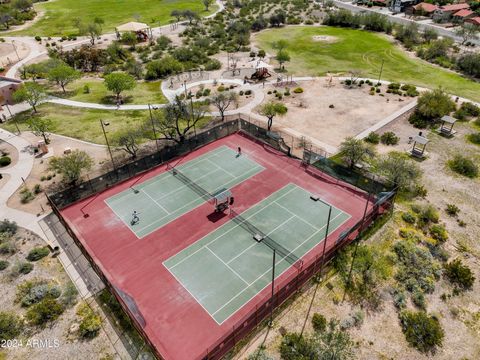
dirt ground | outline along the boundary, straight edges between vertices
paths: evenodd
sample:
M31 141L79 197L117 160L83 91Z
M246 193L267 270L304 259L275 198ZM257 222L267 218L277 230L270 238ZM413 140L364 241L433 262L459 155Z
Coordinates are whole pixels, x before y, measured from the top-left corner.
M29 55L30 50L27 45L20 41L15 41L15 45L18 55L15 53L14 44L7 42L0 42L0 66L5 68L15 63L19 60L18 57L22 59Z
M32 190L35 185L39 184L43 190L53 186L61 180L59 175L53 176L55 174L51 171L48 171L48 161L51 156L59 156L63 155L64 149L68 147L73 150L77 149L86 151L94 159L95 167L89 174L91 176L101 169L108 157L106 147L87 143L73 139L51 134L50 136L49 153L43 156L39 156L35 158L33 168L29 176L26 180L26 185L28 189ZM35 196L33 200L25 204L21 203L20 193L24 187L20 187L9 199L7 205L10 207L19 209L34 214L41 214L49 210L47 201L45 196L41 193ZM22 136L32 144L37 144L40 138L29 132L23 132ZM51 176L53 177L49 180L41 180L41 178Z
M354 136L374 125L386 117L406 106L414 98L408 98L386 93L386 85L382 85L381 97L379 94L369 95L370 86L364 84L361 88L357 87L349 88L340 83L338 79L333 78L332 84L328 87L328 78L322 78L311 81L302 81L295 85L289 85L291 96L283 96L283 101L288 108L286 116L275 116L273 125L280 128L290 128L309 137L316 139L332 147L338 147L347 136ZM265 92L272 91L271 95L266 95L264 102L276 100L274 90L284 93L286 88L270 86L265 88ZM294 94L293 89L300 86L305 92L299 94Z
M17 150L13 146L6 142L2 140L0 140L0 155L2 156L6 156L10 157L11 161L11 164L7 166L3 167L0 168L0 173L2 172L1 171L9 168L16 164L18 160L18 154Z
M445 247L452 259L459 258L472 269L476 278L473 289L442 302L440 296L445 293L452 294L453 287L443 278L438 281L434 293L427 295L427 311L437 315L445 332L443 346L433 355L422 354L409 346L402 332L395 307L388 290L392 283L383 284L381 290L383 305L377 310L366 314L364 322L360 327L349 330L353 340L358 344L354 354L356 359L416 359L420 360L433 359L445 360L456 359L480 359L480 244L478 240L480 232L480 216L478 212L480 179L468 179L452 173L445 165L446 161L457 153L466 154L473 158L480 159L480 146L469 143L465 138L467 134L480 131L472 123L461 122L454 125L458 133L452 138L445 138L433 132L426 132L430 142L427 149L429 153L427 159L417 163L423 171L423 183L428 190L426 201L432 204L439 210L441 222L445 224L449 234ZM274 328L268 332L264 329L258 334L236 355L235 359L244 359L263 343L266 347L266 352L275 359L279 359L278 347L281 341L280 327L284 327L287 331L300 331L314 290L312 286L289 306L276 318ZM325 286L319 288L311 313L319 312L329 319L333 317L342 320L350 313L359 309L352 306L348 301L335 305L334 300L341 299L342 293L334 275L328 281L334 286L332 291ZM408 136L417 132L404 117L377 132L394 131L402 140L395 147L377 146L379 152L394 150L402 151L407 148ZM402 225L401 221L391 220L367 242L377 244L397 238L398 230ZM458 218L466 222L466 227L459 226L457 218L446 215L445 208L448 203L457 205L461 210ZM408 209L409 203L401 202L396 205L397 212ZM307 322L307 332L312 331L310 317Z
M206 84L203 86L196 86L188 89L194 96L198 90L203 89L211 89L211 95L218 93L218 87L223 86L226 90L224 91L231 91L239 94L239 85L228 83L219 82L215 87L213 84ZM233 110L242 107L252 100L254 96L253 93L250 95L239 95L237 99L236 103L232 103L227 110ZM209 111L215 112L219 110L213 105L209 105ZM198 100L207 99L204 97L202 97Z
M109 356L113 359L114 350L109 341L105 332L101 331L97 337L88 341L80 340L79 335L69 330L79 326L76 311L76 307L82 299L77 298L78 304L66 309L59 319L44 328L27 327L22 338L24 344L30 339L59 341L59 347L47 349L26 347L28 346L13 348L1 352L7 355L6 359L23 359L54 360L79 358L86 359L92 359L92 353L97 359L103 356ZM0 255L1 260L7 260L10 264L8 268L0 272L0 280L2 292L0 299L0 311L13 311L20 315L24 315L26 309L15 303L16 287L24 281L37 278L52 280L62 289L70 281L59 261L50 255L34 263L34 269L28 274L15 277L10 276L10 268L18 261L24 261L27 254L33 247L45 245L42 239L23 229L19 229L15 237L15 244L19 250L12 256Z

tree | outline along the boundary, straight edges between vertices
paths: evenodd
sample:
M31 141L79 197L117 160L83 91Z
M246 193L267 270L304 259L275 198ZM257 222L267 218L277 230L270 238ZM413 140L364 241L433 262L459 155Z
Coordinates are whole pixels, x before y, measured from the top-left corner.
M75 150L61 157L54 157L50 159L49 165L49 169L53 171L57 172L63 175L64 181L69 184L75 184L80 178L83 171L88 171L92 168L94 163L92 158L84 151L79 150Z
M33 5L31 0L14 0L12 4L13 8L14 8L22 12L26 12L30 10L31 9Z
M478 53L466 53L459 57L457 61L457 65L459 68L461 70L467 74L477 78L480 78L480 54Z
M426 313L422 311L417 312L409 311L403 311L400 315L400 319L403 331L408 342L420 351L426 353L435 350L436 347L442 345L444 336L444 331L436 317L430 316Z
M26 82L18 89L14 92L13 97L15 102L21 102L26 101L33 109L36 114L37 111L36 105L41 101L47 96L45 92L44 87L37 83L33 82Z
M146 66L146 72L145 79L150 80L161 78L177 73L181 71L183 67L181 63L170 55L166 55L160 60L156 60L149 62Z
M271 101L263 105L260 109L259 113L264 116L268 117L268 131L270 131L273 123L273 118L277 115L282 116L286 114L288 110L288 109L284 104Z
M105 85L107 89L115 94L117 102L119 102L121 98L120 95L123 91L134 89L136 85L135 79L130 75L126 73L118 72L114 72L105 76Z
M377 165L377 171L386 178L389 183L402 190L406 190L411 189L422 175L420 168L405 154L398 152L391 152L381 157Z
M351 137L347 137L340 145L340 152L343 156L344 160L352 170L356 164L367 159L368 158L374 156L374 151L372 146L359 139Z
M265 50L261 49L258 51L258 57L262 59L265 58L266 54Z
M283 64L290 61L290 56L286 50L279 50L276 55L275 59L279 62L280 68L280 69L284 70L284 66Z
M143 133L135 129L126 128L114 134L112 141L113 145L118 147L122 150L129 154L132 158L136 158L139 147L139 140L143 137Z
M182 12L182 16L188 20L190 25L192 24L194 20L198 20L199 18L198 14L196 12L187 9Z
M209 11L209 7L212 5L213 1L214 0L202 0L203 4L205 7L205 11Z
M222 92L215 94L210 98L210 102L217 108L220 113L222 121L224 121L224 114L225 112L231 104L236 102L238 98L238 97L237 93L228 91L230 92Z
M418 100L417 111L420 115L426 119L431 120L436 120L450 113L456 109L455 103L447 93L443 89L439 88L434 90L425 92L419 96Z
M279 40L275 42L274 41L272 45L273 49L278 50L276 51L281 51L286 49L288 45L288 42L285 40Z
M127 45L134 47L137 43L138 41L136 33L134 32L128 31L130 32L124 32L121 36L121 42Z
M65 86L77 79L81 76L80 72L76 70L64 63L59 63L58 65L48 71L48 77L49 81L53 82L60 86L61 86L63 93L66 93Z
M173 17L175 17L177 22L181 22L180 21L182 17L183 16L182 11L178 10L173 10L170 15Z
M92 46L95 45L95 40L100 36L102 31L102 27L100 23L95 21L84 25L80 24L80 30L81 34L86 35L90 37L90 42Z
M317 332L316 360L345 360L354 358L354 354L353 350L355 346L354 342L351 338L349 333L340 329L338 326L338 321L332 319L329 323L326 331L321 332Z
M163 116L155 115L154 122L157 130L163 136L158 140L171 140L177 143L183 143L185 140L188 133L193 129L195 129L198 122L203 119L206 113L206 107L202 105L197 105L192 102L188 105L186 101L181 99L177 96L174 101L166 106L163 112Z
M350 88L353 87L354 83L355 85L357 81L361 76L362 74L360 70L359 70L354 69L349 71L350 78L349 80L349 84L348 84Z
M470 268L462 263L461 259L458 258L445 265L444 275L448 278L450 282L464 290L471 290L475 281L475 277L472 272Z
M46 144L49 144L49 133L51 129L53 124L51 120L47 118L37 117L33 117L33 116L27 120L27 124L34 134L34 135L43 137L44 140Z
M455 30L455 34L460 37L462 38L461 46L462 45L463 45L470 40L474 40L478 39L478 35L480 27L474 24L468 23L463 23L462 25Z

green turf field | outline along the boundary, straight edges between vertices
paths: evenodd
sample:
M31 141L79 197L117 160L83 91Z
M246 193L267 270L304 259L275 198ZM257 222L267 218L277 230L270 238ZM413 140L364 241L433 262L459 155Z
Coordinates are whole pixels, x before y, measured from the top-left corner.
M254 239L252 233L246 230L238 221L232 220L167 260L163 263L171 273L216 321L221 324L255 296L271 282L273 251L271 247ZM300 259L315 246L324 240L329 209L329 205L321 201L310 200L310 193L294 184L289 184L241 214L241 216L296 257ZM332 233L351 216L332 206L332 210L329 233ZM278 254L276 261L275 274L277 278L293 264Z
M106 203L123 222L140 238L145 236L207 201L200 195L171 172L166 172L133 187L137 193L130 188L107 199ZM262 171L263 167L252 160L245 153L238 157L234 150L226 146L222 146L175 168L209 193L213 193L221 189L229 189ZM138 223L131 224L133 211L140 213Z
M256 40L259 46L273 55L272 42L282 39L288 42L287 50L291 57L291 61L286 64L286 69L293 74L317 76L330 72L334 73L345 72L354 69L361 70L364 77L378 78L382 60L385 60L382 79L412 84L428 88L434 88L441 86L450 93L468 98L480 102L480 83L469 80L454 73L432 65L425 61L412 58L405 52L395 45L384 35L365 31L330 27L304 27L300 26L266 30L256 34ZM334 37L335 42L330 43L312 40L314 35L325 35Z
M80 0L53 0L51 1L38 3L34 5L38 12L45 12L44 16L27 29L14 33L36 36L53 36L77 34L78 30L73 24L73 19L79 19L85 23L92 20L96 17L102 18L105 23L103 27L103 33L113 32L115 27L124 23L131 21L138 21L146 23L153 27L168 24L171 19L170 14L172 10L184 10L189 9L197 12L202 16L208 15L216 10L217 6L213 4L208 12L204 11L204 6L200 0Z

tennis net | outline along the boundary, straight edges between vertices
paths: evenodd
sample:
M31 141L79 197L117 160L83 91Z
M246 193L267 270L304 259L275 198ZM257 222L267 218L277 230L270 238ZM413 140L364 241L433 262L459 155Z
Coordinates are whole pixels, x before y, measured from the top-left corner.
M231 209L230 214L233 221L252 234L257 241L264 243L273 250L275 250L277 253L291 264L297 268L301 268L303 264L303 261L286 248L275 241L269 236L261 231L254 225L238 213ZM261 238L258 240L256 239Z
M214 196L202 187L189 178L177 169L169 164L167 164L167 169L173 176L177 178L192 189L193 190L199 195L203 198L208 201L212 199Z

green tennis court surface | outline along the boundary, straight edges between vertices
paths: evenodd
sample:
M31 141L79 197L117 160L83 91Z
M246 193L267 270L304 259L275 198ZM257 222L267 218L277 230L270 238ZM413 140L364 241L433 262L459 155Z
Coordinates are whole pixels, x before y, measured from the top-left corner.
M271 274L273 250L263 243L255 241L252 234L234 221L230 221L164 262L165 266L184 287L219 324L225 321L271 282ZM289 184L240 215L262 232L291 252L294 256L301 258L316 245L323 241L325 235L329 206L321 201L310 200L310 193L294 184ZM329 234L333 232L351 216L332 206ZM277 254L276 269L276 278L293 265Z
M106 203L123 222L140 238L152 232L207 201L201 195L170 172L165 172L147 181L133 186L138 192L128 189L107 199ZM265 169L244 154L237 157L237 152L226 146L221 146L197 158L176 167L183 174L207 191L213 193L222 188L230 188L244 181ZM132 226L132 214L135 210L139 215L139 222Z

